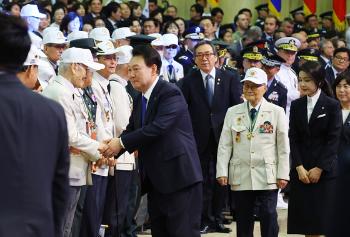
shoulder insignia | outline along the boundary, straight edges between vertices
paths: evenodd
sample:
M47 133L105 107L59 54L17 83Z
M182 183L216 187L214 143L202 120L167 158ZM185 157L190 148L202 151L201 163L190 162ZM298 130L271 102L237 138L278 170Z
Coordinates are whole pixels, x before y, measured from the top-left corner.
M180 60L188 60L189 59L188 56L181 56L177 59Z

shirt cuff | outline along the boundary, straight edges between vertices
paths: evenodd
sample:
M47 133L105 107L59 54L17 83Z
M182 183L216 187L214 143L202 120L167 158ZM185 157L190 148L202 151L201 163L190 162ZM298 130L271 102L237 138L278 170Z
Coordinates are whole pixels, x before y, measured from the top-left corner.
M123 143L121 138L119 138L120 144L123 149L125 149L125 147Z

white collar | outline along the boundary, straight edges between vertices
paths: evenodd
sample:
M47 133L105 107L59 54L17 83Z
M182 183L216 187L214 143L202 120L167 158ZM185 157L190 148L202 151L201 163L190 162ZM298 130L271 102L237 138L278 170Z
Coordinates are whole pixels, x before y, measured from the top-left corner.
M115 73L113 74L109 77L109 80L113 80L111 79L118 81L122 86L126 87L128 83L128 81L117 74Z
M107 87L109 84L109 80L106 78L105 78L97 72L95 71L93 74L93 79L95 79L105 91L107 91Z
M338 76L336 75L340 73L335 69L333 65L332 64L332 68L334 75L335 78Z
M318 89L315 95L311 96L312 97L308 96L307 97L307 101L308 105L311 105L309 106L314 107L319 98L321 93L321 89Z
M211 74L211 77L215 79L216 73L216 69L214 66L213 68L209 73L210 76ZM202 76L203 81L206 82L205 79L206 81L206 76L209 75L201 70L200 71L200 72Z
M70 82L72 81L70 81L64 77L60 75L56 76L58 77L58 80L62 82L64 87L68 89L72 94L76 94L79 95L79 93L78 88L75 88L73 84Z
M159 75L154 82L152 84L143 95L147 100L147 104L149 100L153 90L159 79Z
M165 58L163 56L162 60L162 64L165 66L167 66L171 64L172 66L174 64L175 60L173 59L171 59L171 63Z

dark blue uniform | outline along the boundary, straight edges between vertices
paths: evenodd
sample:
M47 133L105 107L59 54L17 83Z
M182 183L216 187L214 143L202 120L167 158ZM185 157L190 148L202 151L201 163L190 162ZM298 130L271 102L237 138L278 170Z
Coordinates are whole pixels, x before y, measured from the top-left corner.
M287 88L280 82L275 79L274 78L263 97L268 101L285 109L286 111L287 97Z
M188 50L186 50L181 56L180 54L177 60L183 67L184 71L184 76L192 69L195 64L194 60L194 56L192 52Z

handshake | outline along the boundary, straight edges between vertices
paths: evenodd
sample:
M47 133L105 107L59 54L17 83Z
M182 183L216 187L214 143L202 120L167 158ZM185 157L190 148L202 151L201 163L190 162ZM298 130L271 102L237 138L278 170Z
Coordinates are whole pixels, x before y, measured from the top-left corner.
M109 139L102 142L99 147L98 150L104 158L105 157L112 157L118 154L122 148L120 141L120 138L111 138L113 139Z

